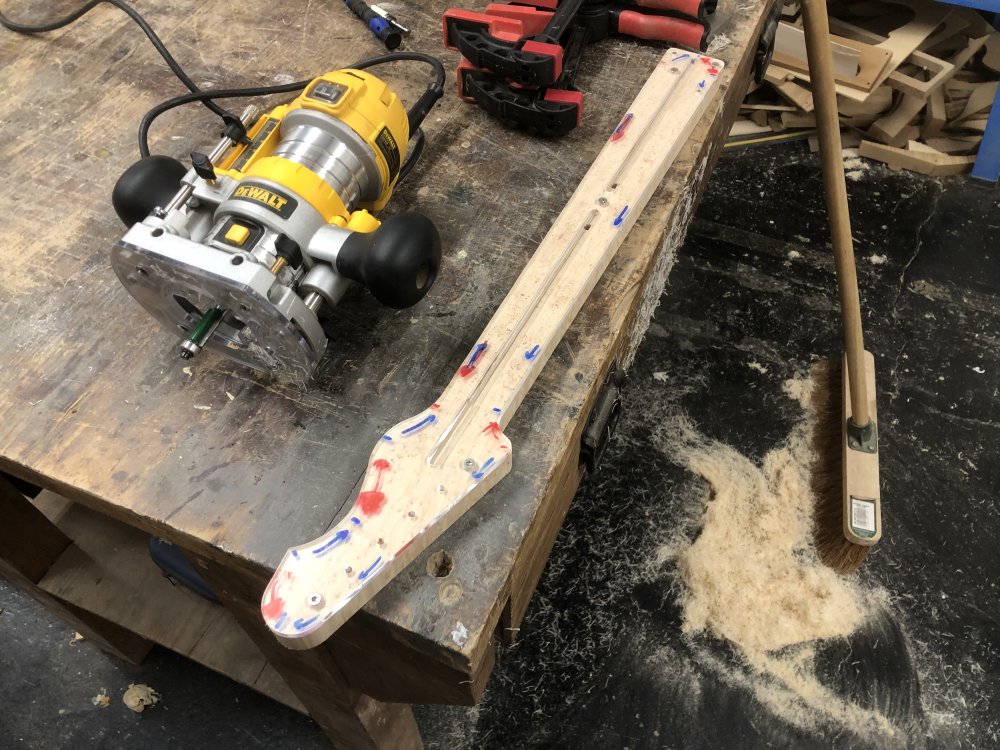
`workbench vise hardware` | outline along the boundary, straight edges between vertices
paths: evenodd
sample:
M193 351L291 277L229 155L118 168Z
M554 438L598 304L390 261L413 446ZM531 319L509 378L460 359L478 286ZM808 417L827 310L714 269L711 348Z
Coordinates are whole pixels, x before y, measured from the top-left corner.
M439 269L442 242L431 219L417 212L400 213L380 223L370 212L383 209L413 159L404 163L407 144L436 98L422 97L408 113L395 93L381 80L363 70L343 69L315 78L298 98L259 117L255 111L244 111L241 127L229 128L210 154L193 154L190 170L168 156L149 156L133 164L120 178L113 192L114 208L129 230L113 249L110 260L120 281L151 315L183 338L179 354L187 360L206 348L254 368L304 382L312 375L328 344L319 316L323 305L336 305L353 281L365 285L380 303L398 309L415 305L431 288Z

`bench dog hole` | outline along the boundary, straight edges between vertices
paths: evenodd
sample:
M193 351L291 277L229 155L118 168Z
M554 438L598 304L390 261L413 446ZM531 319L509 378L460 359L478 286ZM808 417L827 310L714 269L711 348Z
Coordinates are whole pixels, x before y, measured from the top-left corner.
M452 571L454 567L454 561L450 554L442 550L434 553L428 560L427 565L427 571L430 576L440 578L448 576Z

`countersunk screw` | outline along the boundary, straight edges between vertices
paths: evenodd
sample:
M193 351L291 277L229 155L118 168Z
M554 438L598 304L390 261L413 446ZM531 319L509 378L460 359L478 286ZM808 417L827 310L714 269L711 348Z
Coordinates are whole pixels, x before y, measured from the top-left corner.
M409 518L415 518L416 515L414 511L410 510L407 514Z
M323 599L322 595L317 592L309 594L307 601L310 607L320 607L323 603Z
M468 471L473 471L477 469L477 464L475 460L470 457L465 459L462 463L463 468Z
M353 568L351 566L347 566L345 569L345 573L349 575L350 574L353 572Z

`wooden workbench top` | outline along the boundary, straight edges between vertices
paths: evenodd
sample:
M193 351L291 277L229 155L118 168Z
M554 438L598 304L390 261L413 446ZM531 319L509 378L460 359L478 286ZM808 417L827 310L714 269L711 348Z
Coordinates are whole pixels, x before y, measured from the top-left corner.
M436 222L445 246L442 273L428 297L410 311L382 308L364 290L354 289L333 312L327 358L305 391L205 353L189 365L176 357L176 338L148 317L114 277L107 254L124 229L111 209L110 192L120 173L137 158L136 125L148 107L183 90L133 23L111 7L102 7L69 28L33 39L0 31L0 84L7 95L0 133L5 195L0 234L0 468L230 566L271 570L289 545L316 537L334 522L357 490L372 446L387 427L425 408L440 393L660 56L662 47L610 39L587 51L577 83L586 92L583 124L562 140L540 140L503 128L449 89L425 124L428 142L424 156L388 208L422 210ZM727 62L719 96L506 432L515 445L514 471L338 634L349 679L380 700L463 702L477 697L492 664L494 631L518 624L578 480L579 435L611 361L627 362L640 338L727 128L743 95L764 8L760 0L739 5L723 0L717 19L730 43L713 53ZM255 85L303 79L385 52L339 1L278 4L247 0L234 15L231 3L178 0L172 3L143 3L142 11L195 81L206 87ZM152 133L151 150L181 158L216 142L215 116L193 105L159 118ZM394 12L415 30L407 48L441 55L451 75L459 57L440 48L440 18L447 2L400 5ZM428 80L424 65L404 63L377 70L407 102L413 102ZM44 8L13 1L4 12L24 22L40 22L77 6L63 1ZM454 563L446 577L429 559L443 550ZM381 663L399 666L401 676L369 674Z

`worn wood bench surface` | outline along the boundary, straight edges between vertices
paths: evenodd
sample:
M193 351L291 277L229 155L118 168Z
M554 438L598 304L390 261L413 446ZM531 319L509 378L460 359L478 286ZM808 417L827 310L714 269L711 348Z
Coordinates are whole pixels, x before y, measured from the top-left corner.
M137 156L136 124L148 107L183 90L136 27L118 11L104 6L68 28L33 39L0 31L0 84L8 96L0 123L0 147L6 188L0 234L0 468L122 522L174 542L209 564L246 574L262 586L288 546L316 537L335 521L356 492L371 448L386 427L424 408L440 393L659 57L662 47L609 39L587 51L577 83L586 92L583 125L562 140L540 140L504 128L455 96L453 84L425 124L428 144L422 160L389 205L389 212L415 208L430 215L443 234L443 272L426 300L408 311L381 308L364 290L352 290L333 312L327 358L305 391L206 354L188 366L176 357L176 339L145 314L117 281L108 262L108 250L124 230L109 204L114 181ZM380 701L471 703L480 695L493 662L495 638L515 632L577 484L580 433L610 364L629 362L746 86L765 7L760 0L739 4L723 0L716 21L730 43L713 53L727 62L720 93L507 431L518 448L510 475L333 638L332 651L347 682ZM142 11L195 81L207 87L250 85L307 78L385 52L340 2L242 3L181 1L141 4ZM194 105L159 118L152 131L151 150L183 158L216 142L217 120ZM440 48L440 18L448 2L402 3L394 12L415 30L407 48L439 54L453 73L459 57ZM405 63L377 70L409 104L424 90L425 66ZM76 2L38 4L6 2L5 13L24 22L41 22L76 7Z

